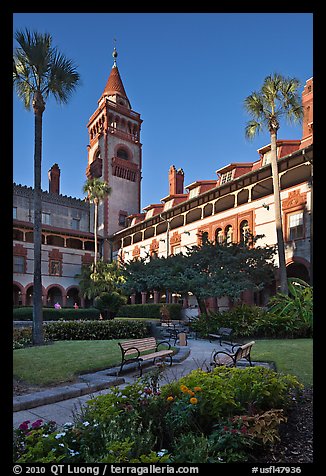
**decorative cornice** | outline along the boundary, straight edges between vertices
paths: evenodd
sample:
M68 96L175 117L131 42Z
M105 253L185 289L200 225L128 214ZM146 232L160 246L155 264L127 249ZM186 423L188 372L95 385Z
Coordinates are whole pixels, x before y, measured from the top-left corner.
M282 203L282 209L285 210L299 206L305 205L307 200L307 192L301 193L300 194L300 190L295 190L290 192L289 193L288 198L283 200Z

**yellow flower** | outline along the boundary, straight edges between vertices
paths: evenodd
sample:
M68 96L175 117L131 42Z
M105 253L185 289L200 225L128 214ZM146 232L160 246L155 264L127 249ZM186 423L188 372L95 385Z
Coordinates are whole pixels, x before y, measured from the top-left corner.
M187 392L190 396L194 396L195 394L192 390L188 389Z
M188 391L188 390L187 386L183 385L182 386L181 384L180 389L183 393L187 393Z
M167 401L171 402L175 399L174 398L173 396L169 396L168 398L167 396Z
M195 393L196 392L202 391L202 388L199 386L195 386L194 389Z
M198 403L198 402L197 398L193 397L191 398L190 399L190 403L194 405Z

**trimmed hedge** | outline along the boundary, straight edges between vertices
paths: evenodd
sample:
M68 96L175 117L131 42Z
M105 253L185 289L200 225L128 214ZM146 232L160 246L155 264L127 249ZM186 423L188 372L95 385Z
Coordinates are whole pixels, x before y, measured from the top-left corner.
M52 322L44 325L44 336L45 342L52 340L102 340L119 339L142 338L150 335L150 324L146 322L136 321L123 321L117 320L99 321L66 321ZM32 328L23 328L19 329L13 329L13 349L17 349L32 345Z
M163 303L159 304L148 304L122 305L117 314L117 317L142 318L150 318L161 319L160 309L163 305L167 307L170 313L170 318L173 320L180 320L182 307L180 304L166 304Z
M95 320L99 319L100 315L100 310L92 307L90 308L83 308L75 310L74 308L63 308L59 309L49 308L43 307L43 320L46 321L69 320ZM18 307L13 309L13 320L17 320L26 321L33 319L33 307Z
M45 327L45 334L48 339L53 340L98 340L121 339L142 338L150 335L150 326L147 322L122 320L114 319L115 320L101 321L64 321L48 323Z

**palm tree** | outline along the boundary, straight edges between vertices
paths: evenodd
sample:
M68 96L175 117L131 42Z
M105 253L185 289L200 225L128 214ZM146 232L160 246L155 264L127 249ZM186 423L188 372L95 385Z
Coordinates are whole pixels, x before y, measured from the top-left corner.
M290 122L301 122L303 115L303 110L298 90L300 83L296 78L287 78L275 73L266 77L260 91L254 92L245 99L244 104L246 110L253 119L247 123L245 130L245 134L248 139L252 139L265 128L270 132L271 144L271 162L275 211L275 221L277 237L280 279L280 291L285 294L288 294L288 289L285 258L284 242L282 224L280 192L280 186L277 159L277 134L280 127L280 120L283 115Z
M34 260L33 313L33 341L34 345L44 344L43 329L42 292L41 257L41 215L42 211L41 194L42 133L42 120L47 98L52 95L58 103L66 103L79 82L80 77L70 60L60 53L52 44L52 37L49 33L42 34L25 29L16 31L15 38L19 46L15 49L13 59L13 81L18 97L23 101L25 108L29 111L33 106L35 127L34 138Z
M98 178L92 178L87 180L83 188L83 192L88 194L86 200L88 200L94 204L94 238L95 242L94 269L94 273L96 273L97 253L98 253L97 248L97 233L98 211L98 206L101 200L102 200L107 196L111 194L111 189L105 181L102 181Z

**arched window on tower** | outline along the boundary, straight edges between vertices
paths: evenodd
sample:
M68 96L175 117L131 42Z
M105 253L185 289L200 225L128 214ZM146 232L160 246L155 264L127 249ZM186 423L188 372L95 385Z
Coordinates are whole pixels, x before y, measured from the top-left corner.
M117 157L121 159L127 160L129 159L129 155L128 151L124 148L119 148L117 151Z

